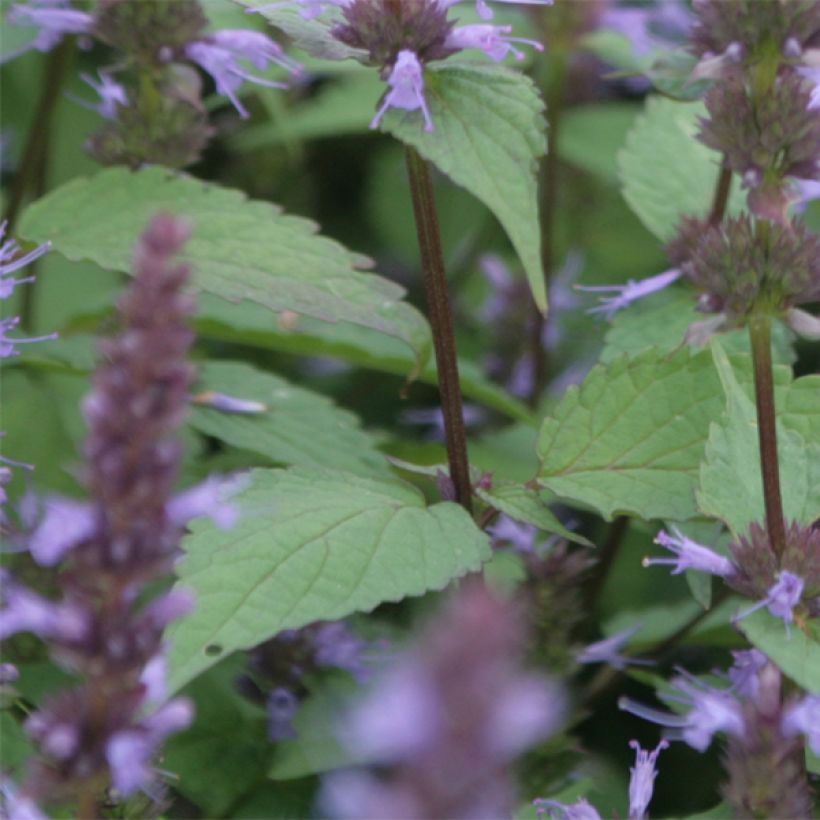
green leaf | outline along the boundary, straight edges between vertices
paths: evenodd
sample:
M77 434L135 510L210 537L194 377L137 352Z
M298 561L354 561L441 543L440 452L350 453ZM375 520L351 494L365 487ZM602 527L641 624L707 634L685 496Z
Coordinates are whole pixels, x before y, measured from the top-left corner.
M378 452L372 439L360 429L358 419L352 414L335 406L331 400L312 391L297 387L280 377L243 363L219 361L206 363L199 367L195 392L219 392L233 397L265 403L269 410L258 414L227 413L201 405L192 407L189 422L196 429L236 447L261 454L279 464L345 469L363 476L390 475L386 459Z
M267 736L265 712L243 701L234 684L235 677L243 671L244 665L228 662L200 677L186 688L184 694L194 701L196 709L194 723L190 728L169 738L163 748L163 767L174 773L174 789L199 806L204 817L220 817L258 782L263 779L273 748Z
M682 521L697 515L694 493L709 423L720 415L723 405L722 390L709 352L692 353L685 349L664 357L651 349L632 359L624 357L593 369L580 386L570 388L543 424L537 447L541 460L540 482L560 497L592 507L608 519L623 512L647 519L664 518Z
M542 311L546 311L547 301L541 258L537 187L537 158L545 153L543 104L532 81L521 73L496 65L455 62L429 65L425 74L425 94L435 128L431 133L425 132L421 111L388 111L383 120L383 128L405 143L411 145L455 182L473 194L491 210L504 228L522 263L537 305Z
M641 109L633 103L607 102L583 105L571 108L562 115L558 141L558 151L562 159L575 165L609 183L616 182L618 178L617 152L624 144L628 133Z
M801 687L812 693L820 694L820 644L817 639L820 621L815 620L807 625L806 631L794 625L790 627L788 636L783 620L773 616L764 608L740 620L737 625L753 645L765 654L790 678Z
M253 471L251 486L238 497L242 512L238 525L227 533L203 521L194 522L192 534L182 541L187 557L179 566L180 583L196 592L198 604L194 612L170 630L172 689L180 687L230 652L258 644L284 629L297 628L317 620L336 620L358 610L369 611L379 603L442 588L453 579L478 568L490 555L489 541L460 506L447 502L426 507L421 493L403 482L365 479L349 473L294 469Z
M778 395L778 417L785 427L799 433L808 444L820 444L820 375L808 375L795 380L782 395Z
M738 383L735 371L718 342L714 340L712 347L715 362L726 397L726 411L720 422L712 424L700 473L700 484L697 496L699 508L705 514L723 520L737 536L745 533L752 522L763 520L765 508L760 463L757 417L755 405ZM808 524L815 520L820 509L820 445L807 445L800 434L785 429L779 421L777 427L781 490L785 520Z
M672 240L682 215L705 216L709 213L719 171L720 155L697 141L698 117L706 114L703 103L682 103L654 96L647 100L645 113L638 117L618 158L624 197L632 209L650 231L664 242ZM729 212L739 211L745 198L735 183L729 201Z
M547 505L553 500L549 494L516 483L502 482L495 482L490 489L477 488L477 494L484 502L496 508L508 516L520 522L531 524L546 532L557 534L570 541L587 546L593 546L591 542L563 526L560 521Z
M0 713L0 749L2 749L2 764L4 772L8 772L15 780L24 771L26 762L34 756L36 752L35 747L21 724L12 715L8 710L2 709Z
M90 178L77 178L27 208L20 225L20 235L35 241L51 240L56 250L71 260L89 259L109 270L130 271L133 246L151 217L159 211L169 211L190 218L194 231L180 258L193 264L195 286L234 302L249 300L274 311L292 311L328 322L349 321L397 338L414 350L418 366L423 366L430 352L430 331L426 321L413 307L401 301L404 289L384 278L357 269L369 262L333 241L316 234L316 225L305 219L288 215L270 203L246 199L244 194L155 166L134 172L121 168L110 168Z
M203 293L194 325L199 333L212 338L303 355L331 356L356 365L403 376L413 368L413 354L405 344L368 328L346 322L330 323L322 322L303 316L294 321L274 323L267 309L249 302L234 304ZM532 414L524 404L488 379L474 362L460 358L459 365L461 387L464 395L519 421L532 422ZM419 376L420 381L437 384L435 361L430 361Z

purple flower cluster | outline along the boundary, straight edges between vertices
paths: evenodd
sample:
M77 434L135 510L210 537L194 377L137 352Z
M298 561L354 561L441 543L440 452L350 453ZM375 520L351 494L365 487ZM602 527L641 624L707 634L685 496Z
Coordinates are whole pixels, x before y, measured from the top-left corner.
M541 43L530 39L512 36L510 26L483 23L458 26L448 19L447 11L462 0L330 0L280 0L255 7L249 11L264 11L284 7L298 7L302 16L309 21L334 8L341 9L345 22L333 29L334 36L346 44L368 52L367 63L378 67L388 87L370 127L376 128L389 108L421 112L426 132L433 131L434 125L425 91L424 70L429 61L443 59L462 50L478 49L498 63L511 54L518 61L526 56L515 45L521 43L543 51ZM485 0L477 0L476 9L483 20L490 20L493 16L492 8ZM536 5L551 5L554 0L496 0L497 2Z
M383 764L388 770L386 778L363 772L350 772L327 777L323 790L324 805L333 817L509 817L516 804L507 768L513 758L554 731L561 721L563 698L553 683L519 670L522 637L518 619L508 604L495 599L480 582L466 584L451 601L441 619L429 627L416 647L407 652L376 686L343 727L342 739L357 757Z
M135 247L133 284L119 304L124 327L120 337L102 343L103 364L95 375L93 389L83 406L90 431L85 445L86 482L93 501L87 504L60 498L48 499L29 543L31 555L42 566L60 565L61 600L46 599L4 573L0 639L30 631L47 642L56 661L84 677L84 684L51 697L26 721L26 730L39 746L42 756L32 764L22 795L36 802L94 797L107 776L124 797L149 786L155 775L150 763L163 740L192 721L192 705L184 698L167 701L163 633L169 623L187 613L195 602L188 591L174 588L144 603L145 585L167 575L178 552L181 531L188 519L206 513L228 526L235 516L222 483L214 479L173 497L181 449L172 436L185 415L191 370L185 359L193 337L186 324L194 303L185 290L190 269L171 261L187 239L189 229L182 220L163 214L153 219Z

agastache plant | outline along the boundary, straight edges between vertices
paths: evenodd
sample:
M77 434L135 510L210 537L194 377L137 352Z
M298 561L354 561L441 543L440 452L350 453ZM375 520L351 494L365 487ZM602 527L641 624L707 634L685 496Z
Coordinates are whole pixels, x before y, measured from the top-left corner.
M156 796L154 760L165 738L187 727L193 716L192 704L185 697L168 700L163 633L168 624L186 614L194 604L193 594L181 588L159 593L147 602L142 599L148 585L167 576L176 560L182 528L192 518L208 513L229 527L236 512L222 496L226 488L215 479L174 496L181 450L173 436L185 414L192 370L186 359L194 334L186 327L194 305L186 289L190 267L172 261L190 234L185 220L160 214L149 223L134 251L134 283L119 304L123 333L101 345L103 360L83 408L89 431L85 446L85 482L92 500L88 503L46 497L40 521L27 542L32 558L43 567L59 567L60 598L53 601L30 590L4 570L0 638L30 631L46 642L56 662L80 676L81 684L52 695L26 720L25 729L40 750L15 801L25 799L41 804L73 804L80 817L96 817L107 784L123 799L142 789Z

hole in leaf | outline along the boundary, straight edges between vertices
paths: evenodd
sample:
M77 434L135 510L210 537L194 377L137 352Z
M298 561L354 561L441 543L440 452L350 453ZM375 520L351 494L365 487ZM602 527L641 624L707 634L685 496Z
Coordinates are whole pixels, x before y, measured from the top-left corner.
M209 656L215 656L220 654L223 652L223 648L219 645L215 644L209 644L205 649L205 654Z

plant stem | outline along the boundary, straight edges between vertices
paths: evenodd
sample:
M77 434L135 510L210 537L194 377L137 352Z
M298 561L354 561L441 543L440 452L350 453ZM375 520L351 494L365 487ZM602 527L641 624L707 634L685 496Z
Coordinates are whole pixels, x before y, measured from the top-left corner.
M728 166L724 158L717 181L712 204L708 220L710 226L717 226L723 219L726 209L731 188L732 172Z
M31 125L29 129L19 168L9 189L7 204L3 219L7 224L8 235L12 233L27 191L44 178L44 166L48 152L48 145L53 131L52 120L56 104L60 97L65 76L73 56L73 40L66 38L48 54L40 95ZM20 312L21 323L24 328L31 329L36 281L23 288Z
M429 316L432 328L450 474L457 500L468 512L472 511L471 487L464 420L453 324L434 193L428 164L412 146L406 146L406 158L419 244Z
M755 313L750 317L749 328L752 350L762 479L763 483L767 530L772 548L777 555L781 554L785 544L785 527L780 484L771 347L771 320L767 314Z
M617 516L609 528L606 539L597 556L598 560L595 566L586 590L586 612L591 615L596 609L610 572L629 528L630 520L628 516Z
M550 67L546 97L547 109L547 152L542 165L540 177L540 222L542 247L541 256L546 290L548 292L555 265L555 223L557 211L559 160L558 146L567 68L566 55L559 48L554 55ZM544 328L548 320L534 304L531 313L529 345L533 371L532 385L528 399L529 405L536 408L547 381L549 365L543 342Z

